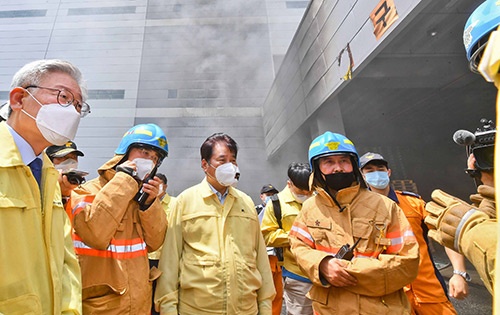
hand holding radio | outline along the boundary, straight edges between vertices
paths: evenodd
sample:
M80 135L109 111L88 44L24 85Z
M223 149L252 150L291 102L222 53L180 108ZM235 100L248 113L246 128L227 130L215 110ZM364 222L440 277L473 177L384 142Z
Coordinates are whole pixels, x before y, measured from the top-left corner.
M138 202L141 210L146 210L149 206L160 193L160 186L162 182L159 178L155 176L157 171L157 165L153 169L146 177L142 182L142 184L139 190L134 199Z

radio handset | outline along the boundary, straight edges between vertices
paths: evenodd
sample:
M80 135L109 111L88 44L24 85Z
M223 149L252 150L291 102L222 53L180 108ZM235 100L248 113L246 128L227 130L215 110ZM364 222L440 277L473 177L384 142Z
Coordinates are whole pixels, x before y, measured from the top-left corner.
M156 165L152 170L148 176L143 180L139 190L135 197L134 198L139 204L139 206L141 210L147 210L146 201L150 195L144 191L143 188L144 183L148 183L149 181L155 177L157 170L159 165Z

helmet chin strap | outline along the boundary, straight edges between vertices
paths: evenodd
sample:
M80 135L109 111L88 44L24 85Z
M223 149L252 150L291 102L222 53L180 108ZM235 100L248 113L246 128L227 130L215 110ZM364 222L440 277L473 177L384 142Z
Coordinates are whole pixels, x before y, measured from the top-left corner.
M345 210L346 206L342 207L335 197L334 194L331 193L331 189L328 187L327 186L327 191L328 193L332 198L335 203L339 208L339 212L341 213Z

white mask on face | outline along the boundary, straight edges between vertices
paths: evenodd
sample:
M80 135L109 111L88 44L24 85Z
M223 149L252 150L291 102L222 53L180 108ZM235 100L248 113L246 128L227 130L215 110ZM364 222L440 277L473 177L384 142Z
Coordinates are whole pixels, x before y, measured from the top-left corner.
M152 170L154 167L154 163L152 160L148 159L141 158L137 158L132 161L135 162L136 166L137 177L142 180L144 180L148 174L150 174Z
M72 105L65 107L62 106L57 103L52 104L42 105L32 94L28 92L32 97L41 107L36 118L29 114L22 108L22 112L36 121L36 124L42 135L47 141L54 145L63 145L70 140L73 140L76 134L79 124L81 116Z
M294 196L295 201L301 204L310 197L308 195L296 194L292 192L293 198Z
M56 165L55 166L56 169L64 172L72 169L77 169L78 167L78 161L77 161L73 159L68 159L64 161L63 162Z
M228 162L219 166L215 169L215 175L218 182L222 185L226 187L231 186L236 187L240 174L239 168L235 165L232 163Z
M166 189L163 184L160 184L159 187L158 197L160 197L160 200L163 200L166 195ZM164 190L165 188L165 192Z

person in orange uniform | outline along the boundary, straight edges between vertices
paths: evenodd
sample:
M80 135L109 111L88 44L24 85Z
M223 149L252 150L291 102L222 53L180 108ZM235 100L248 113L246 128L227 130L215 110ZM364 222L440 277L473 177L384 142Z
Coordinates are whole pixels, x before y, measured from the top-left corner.
M428 229L423 221L427 214L425 210L425 203L419 195L411 192L394 190L390 185L391 170L386 159L381 154L369 152L360 157L360 168L371 190L388 197L397 203L403 211L411 226L419 245L420 258L419 269L417 277L412 283L405 286L405 292L412 306L412 314L457 314L452 304L448 299L445 282L432 260L428 245L427 233ZM451 295L456 298L462 299L468 295L468 285L465 278L455 271L449 282ZM463 256L451 250L447 253L455 270L465 272L465 260Z

